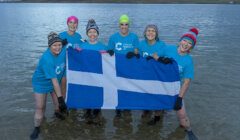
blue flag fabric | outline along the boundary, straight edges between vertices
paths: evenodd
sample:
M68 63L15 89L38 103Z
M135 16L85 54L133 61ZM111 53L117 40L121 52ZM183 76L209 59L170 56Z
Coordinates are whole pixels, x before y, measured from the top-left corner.
M174 104L179 93L180 87L180 81L177 63L174 60L173 64L162 64L152 59L148 61L143 58L138 59L136 58L128 59L122 54L115 54L113 57L106 53L99 53L98 51L88 50L83 50L79 52L70 48L67 53L67 93L66 100L68 108L79 108L83 109L85 108L119 109L132 109L136 110L140 109L149 110L160 110L162 109L169 110L173 109Z

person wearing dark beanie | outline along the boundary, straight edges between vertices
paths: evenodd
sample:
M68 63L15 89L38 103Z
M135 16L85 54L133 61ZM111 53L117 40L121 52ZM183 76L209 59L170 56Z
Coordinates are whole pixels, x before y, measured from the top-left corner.
M62 40L58 35L58 34L54 32L50 32L48 36L48 47L46 51L45 51L40 59L32 78L32 83L36 105L36 108L34 118L34 129L30 136L30 139L37 139L40 132L40 126L42 122L44 115L46 106L47 94L51 94L54 103L55 113L56 116L59 115L63 118L64 116L61 114L67 112L67 107L63 98L61 88L61 84L60 84L63 77L65 77L66 64L66 60L65 55L61 53L62 49Z
M86 34L88 38L86 42L85 42L81 45L81 49L86 50L90 50L99 51L101 54L102 52L106 53L107 47L107 46L100 42L98 39L100 32L99 33L99 28L95 20L93 19L89 19L87 24L86 27ZM88 121L87 123L89 123L93 121L100 116L101 112L100 108L98 109L86 109L86 111L84 115L85 119L89 120Z

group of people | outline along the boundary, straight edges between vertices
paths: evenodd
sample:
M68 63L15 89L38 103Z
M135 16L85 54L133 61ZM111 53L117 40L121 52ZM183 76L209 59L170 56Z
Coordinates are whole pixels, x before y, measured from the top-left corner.
M197 40L198 30L197 28L192 28L180 37L180 39L176 45L168 45L159 39L159 31L157 25L151 24L147 25L144 31L144 40L140 41L137 35L129 31L131 24L128 15L121 15L119 19L119 31L112 35L109 39L108 45L105 45L98 40L99 34L99 28L94 19L90 19L86 27L87 40L83 40L81 36L77 31L78 27L78 18L74 16L67 17L67 22L68 30L59 34L51 31L48 36L48 47L40 59L36 69L33 75L32 82L36 107L34 118L34 129L30 137L32 139L38 138L41 123L44 117L47 95L50 93L54 104L55 110L54 114L57 118L64 119L66 113L69 112L64 100L66 91L66 50L70 47L79 51L86 49L105 52L112 56L115 53L120 53L125 55L129 59L134 57L138 58L142 57L148 60L153 59L160 63L167 64L172 63L173 59L178 63L181 82L181 87L174 108L177 112L180 124L186 131L190 139L196 140L197 138L193 133L190 126L190 122L187 116L184 104L183 99L189 87L191 81L194 77L194 69L192 57L189 54L196 44ZM160 117L162 110L157 110L149 124L153 125L160 121ZM93 110L89 109L85 112L87 116L98 115L100 111L98 108ZM116 110L116 117L122 117L122 110ZM142 112L144 116L150 112L146 110Z

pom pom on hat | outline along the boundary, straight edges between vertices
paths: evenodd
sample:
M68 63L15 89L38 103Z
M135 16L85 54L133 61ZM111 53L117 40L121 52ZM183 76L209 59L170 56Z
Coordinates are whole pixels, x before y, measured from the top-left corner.
M197 28L194 27L190 29L190 31L196 33L194 34L198 35L198 31L199 32Z
M186 39L191 41L192 43L192 45L193 49L197 42L197 36L199 32L197 28L194 27L192 28L187 32L183 34L180 40L181 42L182 39Z
M94 19L90 19L88 22L88 23L86 27L86 35L90 29L95 29L99 35L99 29Z

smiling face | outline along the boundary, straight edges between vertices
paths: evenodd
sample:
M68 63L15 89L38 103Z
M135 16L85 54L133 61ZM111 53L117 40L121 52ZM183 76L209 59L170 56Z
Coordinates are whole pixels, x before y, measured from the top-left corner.
M129 24L127 23L120 23L119 28L120 26L120 33L123 35L127 35L129 30Z
M71 32L76 32L78 25L78 24L75 20L71 20L67 23L68 27L68 30Z
M179 49L180 53L187 53L192 49L192 45L193 46L191 41L187 39L182 39L179 43Z
M98 37L98 34L96 30L94 29L90 29L89 31L88 29L87 35L89 39L90 42L95 43Z
M146 33L146 37L148 40L149 41L154 41L156 37L156 32L154 28L147 28Z
M54 43L50 46L50 50L52 54L56 56L59 55L62 49L62 43L60 42L56 42Z

